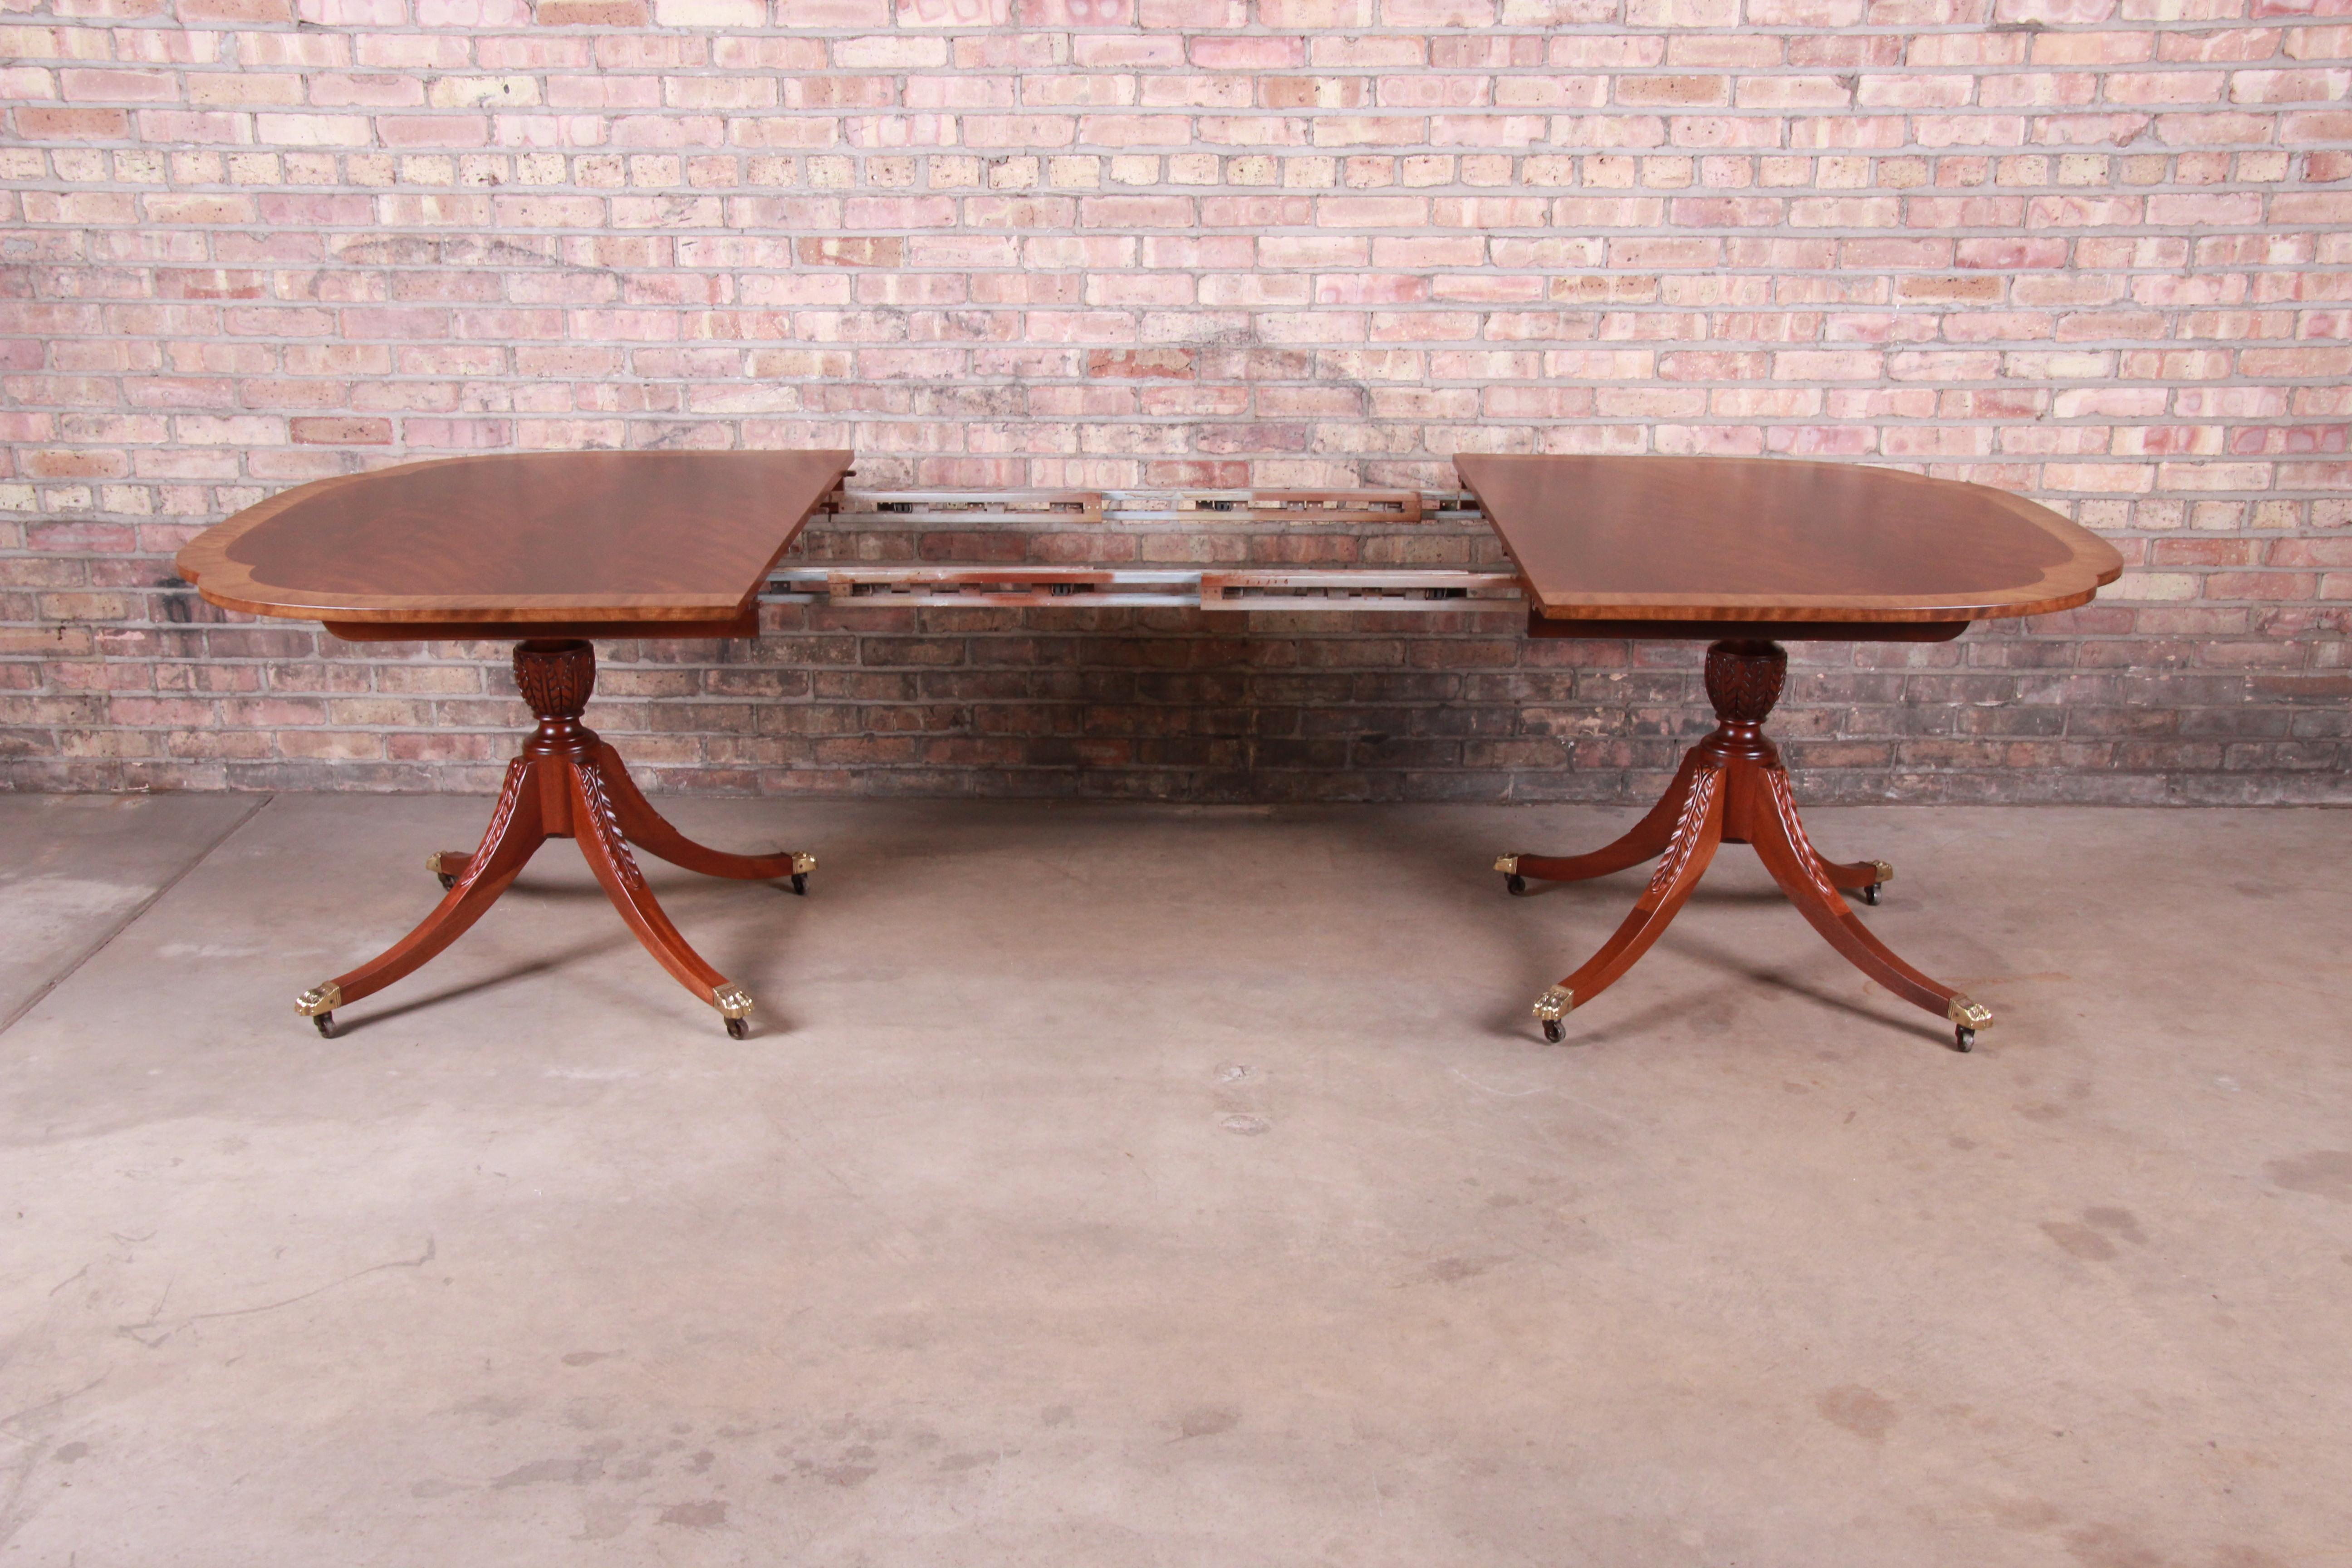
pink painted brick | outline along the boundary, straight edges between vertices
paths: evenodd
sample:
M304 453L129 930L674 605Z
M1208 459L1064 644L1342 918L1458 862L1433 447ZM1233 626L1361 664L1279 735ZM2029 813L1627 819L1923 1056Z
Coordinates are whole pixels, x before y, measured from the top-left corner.
M1193 29L1198 28L1232 29L1248 26L1247 0L1136 0L1136 20L1144 28Z
M432 27L491 29L529 26L533 19L529 0L413 0L417 26Z
M1017 0L1016 14L1019 23L1025 27L1044 29L1068 27L1125 27L1134 21L1134 0Z
M1381 0L1381 22L1389 27L1412 29L1442 27L1480 28L1493 26L1498 18L1497 0Z
M375 125L365 117L347 115L261 113L253 117L254 138L263 143L296 147L362 147L373 144Z
M58 83L62 95L68 101L121 103L134 102L177 101L184 90L179 72L152 70L69 68L58 72Z
M972 28L1003 26L1012 20L1012 0L898 0L897 19L900 26Z
M1287 37L1220 37L1213 35L1189 39L1188 50L1191 62L1201 68L1220 71L1276 70L1296 68L1307 64L1306 39Z
M759 27L767 22L766 0L653 0L654 18L658 26L668 27Z
M874 230L952 226L958 219L957 205L952 198L938 196L925 197L876 196L854 198L844 204L843 221L853 230Z

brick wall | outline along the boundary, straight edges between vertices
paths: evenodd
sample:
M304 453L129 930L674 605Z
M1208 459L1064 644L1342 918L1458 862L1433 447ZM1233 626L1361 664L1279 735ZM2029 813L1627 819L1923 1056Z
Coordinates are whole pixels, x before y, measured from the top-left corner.
M868 486L1451 486L1454 449L1781 453L1896 464L2030 493L2114 539L2133 570L2096 607L1927 648L1805 651L1780 728L1818 798L2259 800L2348 798L2347 620L2352 618L2352 24L2345 0L0 0L0 762L9 786L484 788L520 715L497 649L361 647L212 613L170 574L169 555L193 531L289 484L362 466L497 447L850 445ZM1641 795L1699 719L1693 649L1523 641L1507 617L1213 617L1168 612L866 611L778 605L759 644L610 647L598 719L668 787L1317 797ZM1477 563L1490 548L1475 529L1201 528L843 532L812 540L821 557Z

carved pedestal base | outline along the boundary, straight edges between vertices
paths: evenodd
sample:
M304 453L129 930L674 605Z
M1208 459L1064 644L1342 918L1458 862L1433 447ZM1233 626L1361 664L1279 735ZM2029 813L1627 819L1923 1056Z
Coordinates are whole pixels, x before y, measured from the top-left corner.
M1857 891L1873 905L1894 869L1885 862L1831 863L1813 850L1800 819L1787 773L1761 726L1780 695L1786 667L1785 651L1771 642L1723 641L1709 647L1705 679L1719 721L1717 729L1689 751L1666 795L1628 834L1603 848L1569 858L1512 853L1496 862L1512 892L1524 892L1527 879L1573 880L1603 876L1656 858L1660 863L1630 916L1592 958L1539 997L1533 1010L1549 1040L1561 1040L1565 1015L1590 1003L1636 963L1681 910L1721 843L1750 844L1783 891L1827 942L1874 981L1954 1024L1957 1048L1970 1049L1976 1031L1992 1022L1989 1010L1913 968L1881 942L1855 916L1841 891Z
M518 687L540 723L510 764L484 837L474 852L436 852L425 862L447 891L438 906L407 936L371 962L299 995L296 1008L331 1037L334 1009L380 990L416 970L457 939L505 891L541 844L553 837L572 837L615 909L656 961L721 1016L730 1037L748 1035L751 998L701 958L669 921L645 883L630 845L687 869L741 879L790 879L794 892L803 892L815 857L796 851L762 856L733 855L693 843L658 815L635 785L615 750L579 721L594 687L593 646L583 639L520 642L514 658Z

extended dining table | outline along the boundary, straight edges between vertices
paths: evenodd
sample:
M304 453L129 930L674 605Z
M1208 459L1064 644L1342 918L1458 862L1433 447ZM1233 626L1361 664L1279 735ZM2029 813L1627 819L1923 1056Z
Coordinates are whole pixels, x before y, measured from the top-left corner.
M1792 902L1837 951L1892 992L1948 1018L1963 1051L1991 1018L1988 1009L1898 958L1860 921L1843 894L1874 903L1893 868L1882 861L1831 862L1809 843L1786 768L1762 728L1785 679L1784 640L1940 641L1980 619L2042 614L2083 604L2122 570L2116 550L2049 509L1985 487L1871 467L1786 459L1460 455L1455 466L1508 555L1512 571L1150 572L945 567L822 574L837 597L888 593L893 603L1105 605L1184 601L1202 609L1492 608L1517 591L1532 637L1703 639L1717 728L1689 750L1663 799L1615 843L1579 856L1507 853L1496 863L1510 891L1659 862L1629 917L1591 959L1543 994L1533 1009L1548 1040L1641 957L1679 911L1721 843L1749 843ZM615 910L657 961L744 1038L753 1000L697 953L653 898L632 849L720 878L783 880L803 892L816 859L805 850L735 854L692 842L652 808L613 747L581 721L595 684L593 639L754 637L759 599L785 552L852 468L848 450L502 454L420 462L312 482L251 507L190 541L176 565L208 601L229 610L317 621L336 637L358 641L512 640L516 686L537 722L510 763L478 847L427 855L445 896L414 930L373 960L301 991L296 1009L331 1037L336 1011L414 973L476 922L549 837L572 837ZM1415 491L1260 495L1266 518L1418 520Z

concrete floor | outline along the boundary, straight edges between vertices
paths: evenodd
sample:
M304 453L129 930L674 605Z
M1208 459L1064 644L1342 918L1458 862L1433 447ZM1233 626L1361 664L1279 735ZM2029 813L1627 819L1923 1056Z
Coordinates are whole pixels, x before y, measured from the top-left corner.
M422 851L471 842L484 801L289 796L131 801L0 798L0 1014L31 1004L0 1039L0 1565L534 1564L1541 1565L2270 1567L2352 1557L2351 814L1929 808L1813 813L1824 848L1899 867L1874 928L2000 1015L1974 1054L1845 967L1732 848L1654 955L1545 1048L1526 1007L1614 926L1639 878L1503 896L1495 852L1593 845L1628 816L1571 807L1260 810L892 803L672 802L677 820L717 844L819 850L812 897L653 871L680 926L761 1000L760 1032L740 1044L638 950L561 843L456 950L318 1038L289 1010L292 994L385 945L434 901Z

